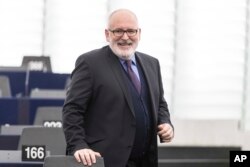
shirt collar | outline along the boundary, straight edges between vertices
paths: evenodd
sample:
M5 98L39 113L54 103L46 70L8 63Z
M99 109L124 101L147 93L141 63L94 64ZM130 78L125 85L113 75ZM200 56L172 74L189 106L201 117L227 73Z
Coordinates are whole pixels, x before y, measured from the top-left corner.
M132 64L136 66L136 62L135 55L134 53L131 58L132 62ZM120 62L123 64L124 64L126 60L119 58Z

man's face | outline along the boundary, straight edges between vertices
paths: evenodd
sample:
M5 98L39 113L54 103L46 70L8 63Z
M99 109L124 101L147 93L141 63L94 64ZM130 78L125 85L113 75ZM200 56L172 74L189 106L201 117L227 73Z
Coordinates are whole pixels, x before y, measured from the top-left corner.
M138 25L136 17L132 14L125 11L121 11L123 12L116 13L110 18L109 25L109 29L105 30L106 39L110 44L110 46L113 52L119 57L126 60L130 59L137 47L140 39L140 35L141 31L138 27Z

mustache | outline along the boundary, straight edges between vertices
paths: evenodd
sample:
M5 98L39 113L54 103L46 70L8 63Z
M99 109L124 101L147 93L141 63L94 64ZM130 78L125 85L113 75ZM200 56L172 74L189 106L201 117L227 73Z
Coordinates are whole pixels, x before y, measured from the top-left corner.
M125 45L132 45L133 42L130 40L121 40L123 41L118 41L118 44Z

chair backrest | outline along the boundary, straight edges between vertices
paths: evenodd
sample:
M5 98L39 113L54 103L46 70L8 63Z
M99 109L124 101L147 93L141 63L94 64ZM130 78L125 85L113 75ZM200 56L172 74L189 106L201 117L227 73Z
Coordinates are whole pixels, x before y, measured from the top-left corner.
M0 78L0 97L11 97L11 93L10 84L9 78L6 76L1 75Z
M8 72L12 71L10 72L25 72L27 70L26 67L16 66L0 66L0 72L4 71L3 72L9 71Z
M4 125L1 125L0 129L1 127L0 134L3 135L21 135L24 128L33 127L33 125L6 125L8 126Z
M24 67L29 68L29 70L41 71L48 72L52 72L52 70L50 58L49 56L24 56L22 61L22 65L20 66Z
M39 98L54 99L64 99L66 96L66 90L62 89L41 89L35 88L37 89L32 89L30 95L30 97L35 98Z
M78 163L73 156L49 156L45 158L43 167L83 167L86 166L81 163ZM96 163L91 166L93 167L104 167L104 162L103 158L97 158L97 162Z
M22 149L22 145L43 145L45 146L47 151L50 151L50 154L53 155L65 155L66 151L66 143L64 134L62 128L55 128L37 127L32 127L28 128L24 128L20 137L18 148L20 150Z
M34 121L34 125L41 125L47 127L62 127L60 126L56 126L58 124L62 125L62 107L56 106L53 106L49 107L38 107L36 113ZM48 124L54 122L55 124L55 126L49 126Z

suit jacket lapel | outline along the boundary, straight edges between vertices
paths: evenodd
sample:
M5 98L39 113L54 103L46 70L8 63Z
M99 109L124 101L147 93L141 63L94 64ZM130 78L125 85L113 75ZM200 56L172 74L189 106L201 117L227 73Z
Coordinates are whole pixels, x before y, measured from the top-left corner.
M154 102L152 89L153 87L152 82L150 80L151 76L150 75L152 72L149 70L150 64L147 64L147 62L143 57L143 56L138 53L136 53L136 56L137 60L141 67L145 77L145 79L148 85L148 89L150 97L152 112L153 110L153 117L156 122L155 118L156 120L156 114L155 116L156 112L154 106L155 106Z
M125 81L123 76L124 74L122 67L119 61L119 60L115 54L114 56L114 54L109 48L109 52L107 57L108 63L109 63L111 68L124 94L127 101L129 107L132 112L133 115L135 116L133 105L132 99Z

